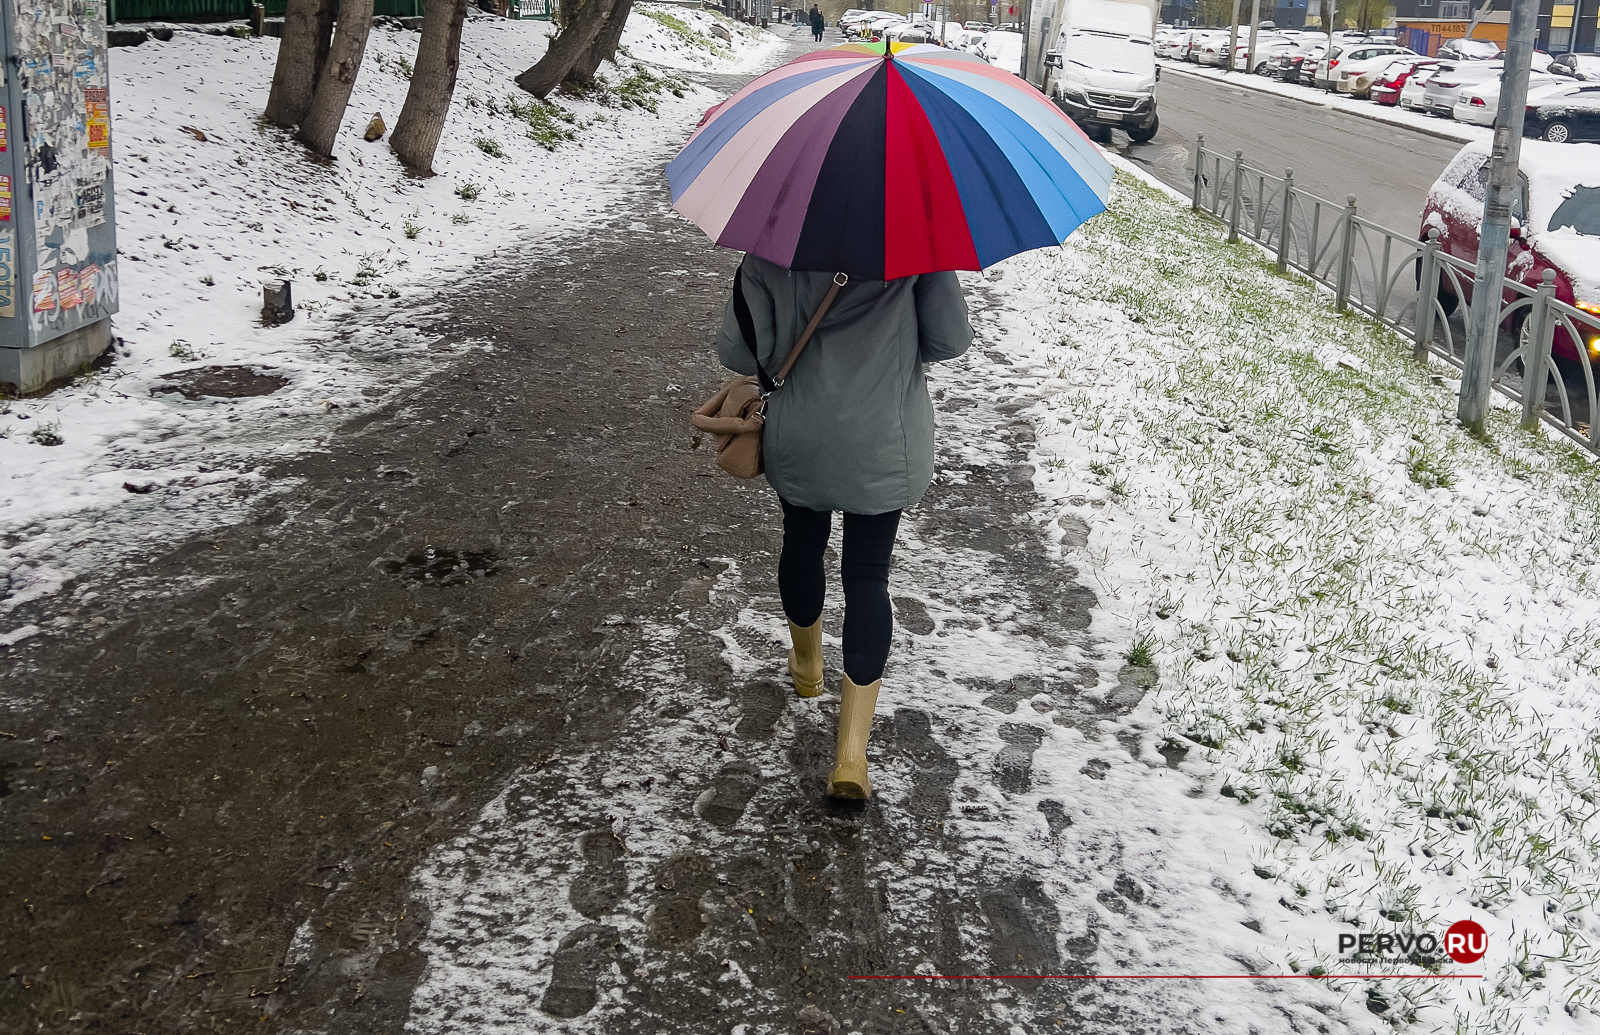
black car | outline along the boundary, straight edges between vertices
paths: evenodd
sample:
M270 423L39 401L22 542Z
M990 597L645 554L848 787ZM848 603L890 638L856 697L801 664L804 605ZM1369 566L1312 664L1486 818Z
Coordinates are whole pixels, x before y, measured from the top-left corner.
M1549 94L1541 95L1537 101L1528 105L1525 111L1524 135L1556 143L1600 141L1600 82L1576 84Z
M1326 48L1325 44L1318 43L1300 46L1289 52L1278 55L1272 73L1285 83L1300 83L1309 84L1314 77L1316 65Z

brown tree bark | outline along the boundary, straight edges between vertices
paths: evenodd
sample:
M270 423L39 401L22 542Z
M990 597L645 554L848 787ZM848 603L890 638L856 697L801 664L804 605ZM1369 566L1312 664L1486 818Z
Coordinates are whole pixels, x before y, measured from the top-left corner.
M401 162L414 171L432 175L432 163L450 105L458 74L460 45L468 0L431 0L426 9L416 62L405 102L390 140L392 148Z
M633 4L633 0L614 0L614 4L605 24L589 47L573 64L563 79L563 85L587 89L593 86L595 73L603 62L613 60Z
M318 82L311 106L301 123L300 138L309 148L324 157L329 157L363 59L373 18L373 0L345 0L341 5L336 34Z
M561 83L573 66L586 52L604 28L616 0L585 0L583 4L569 12L568 19L558 34L552 39L545 55L534 65L516 77L516 85L542 100Z
M266 119L278 125L291 128L300 125L310 108L319 76L330 48L337 0L289 0L285 17L284 28L265 114Z

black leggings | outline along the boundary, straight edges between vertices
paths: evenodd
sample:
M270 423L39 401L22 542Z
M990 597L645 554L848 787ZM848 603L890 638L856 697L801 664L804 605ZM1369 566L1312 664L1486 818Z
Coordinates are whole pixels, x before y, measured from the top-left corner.
M843 661L845 673L857 685L864 686L882 677L892 638L892 613L888 590L888 576L901 510L874 515L844 514L841 577L846 598ZM823 560L831 529L831 513L798 507L780 499L784 518L783 548L778 567L779 591L787 618L797 626L810 627L820 618L826 593Z

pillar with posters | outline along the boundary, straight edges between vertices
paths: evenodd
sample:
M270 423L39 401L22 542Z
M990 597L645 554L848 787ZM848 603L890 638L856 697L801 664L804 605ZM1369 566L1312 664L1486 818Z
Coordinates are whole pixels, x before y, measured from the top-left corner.
M111 318L119 306L114 216L110 95L106 51L105 0L21 0L0 5L0 33L5 53L0 92L0 381L16 391L33 391L82 367L102 353L111 341Z

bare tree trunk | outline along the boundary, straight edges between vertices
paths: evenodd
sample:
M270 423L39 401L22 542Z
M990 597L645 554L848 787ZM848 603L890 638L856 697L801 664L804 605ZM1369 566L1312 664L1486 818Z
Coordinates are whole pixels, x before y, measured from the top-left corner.
M458 74L460 45L468 0L432 0L426 9L416 63L404 105L391 138L391 146L400 161L414 171L432 175L432 163L449 108Z
M264 114L268 120L278 125L291 128L301 123L311 105L318 79L330 46L337 0L289 0L269 98Z
M613 60L633 4L633 0L614 0L614 4L605 24L587 50L576 60L563 79L563 85L575 86L581 89L587 89L593 85L595 72L604 61Z
M582 5L569 12L569 18L559 33L552 39L545 55L534 65L515 78L516 85L537 97L544 98L560 84L574 65L584 54L603 30L615 0L586 0Z
M345 0L341 5L336 34L317 86L311 106L301 124L300 139L312 150L324 157L329 157L363 59L373 17L373 0Z

